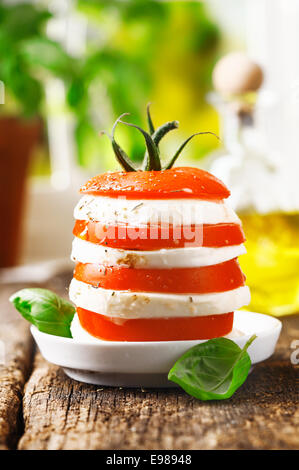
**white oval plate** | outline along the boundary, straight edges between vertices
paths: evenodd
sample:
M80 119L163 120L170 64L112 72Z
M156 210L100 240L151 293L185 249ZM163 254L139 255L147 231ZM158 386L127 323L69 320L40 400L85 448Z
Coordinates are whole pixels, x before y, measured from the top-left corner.
M204 341L197 340L187 341L149 342L113 342L99 340L92 343L42 333L32 325L31 332L44 358L50 362L62 367L67 375L72 378L83 382L101 385L136 387L167 387L176 385L167 380L167 373L176 361L182 354L193 346ZM268 358L273 354L281 329L282 324L278 319L262 314L244 311L235 312L234 329L227 337L231 339L242 348L251 335L256 333L257 337L248 350L253 365Z

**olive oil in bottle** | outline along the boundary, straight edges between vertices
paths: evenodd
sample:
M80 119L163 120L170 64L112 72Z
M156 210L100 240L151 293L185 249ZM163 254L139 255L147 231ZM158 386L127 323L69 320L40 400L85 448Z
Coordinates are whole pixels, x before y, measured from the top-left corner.
M247 253L240 258L240 264L243 271L246 275L252 298L250 306L252 310L278 316L299 312L299 213L293 213L273 212L268 214L248 213L239 214L242 221L247 241L246 242Z

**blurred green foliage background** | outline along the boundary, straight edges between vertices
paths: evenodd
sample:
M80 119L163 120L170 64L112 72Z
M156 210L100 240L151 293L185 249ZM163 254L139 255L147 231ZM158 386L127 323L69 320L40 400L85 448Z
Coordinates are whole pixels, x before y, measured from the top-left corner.
M47 2L42 2L42 6L29 3L0 6L0 78L7 86L8 104L5 108L29 117L35 114L46 115L47 111L43 98L43 82L49 75L63 79L67 89L66 110L75 116L75 136L79 164L94 171L116 167L108 139L98 137L98 132L103 129L110 130L114 119L123 112L131 112L130 120L140 125L145 123L145 104L151 100L153 118L157 125L168 120L180 120L181 128L169 137L164 145L164 153L171 153L186 136L197 131L218 131L217 113L206 103L205 96L210 87L212 67L216 60L220 39L219 29L207 14L204 2L192 1L173 2L146 0L113 1L77 0L74 4L76 10L88 20L88 30L85 51L81 57L71 57L58 42L49 39L45 33L45 24L54 15L47 10ZM137 131L119 126L117 138L130 156L136 161L142 160L144 152L144 143ZM187 153L188 161L197 160L217 146L217 140L207 136L192 142Z

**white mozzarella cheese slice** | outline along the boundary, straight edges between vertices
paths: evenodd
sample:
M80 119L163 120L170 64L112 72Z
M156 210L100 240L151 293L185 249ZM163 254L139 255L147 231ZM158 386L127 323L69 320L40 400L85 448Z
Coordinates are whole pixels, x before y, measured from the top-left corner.
M243 286L236 289L220 293L198 294L165 294L141 292L117 291L94 287L86 283L73 279L70 285L69 292L70 300L77 306L106 316L126 319L141 318L158 318L191 317L227 313L249 304L250 300L250 294L248 286Z
M143 226L149 224L155 225L159 223L177 225L205 224L234 223L241 224L240 220L232 208L225 202L208 201L197 199L144 200L130 200L123 197L117 198L113 198L98 196L85 195L80 200L76 206L74 212L75 219L80 220L85 220L98 221L104 224L116 225L119 224L128 224L134 227Z
M221 263L233 259L247 252L243 244L215 248L205 247L192 247L169 249L165 249L150 251L141 251L117 249L95 244L75 237L73 241L71 258L74 262L99 264L109 266L125 266L135 268L156 268L154 269L173 268L204 267Z

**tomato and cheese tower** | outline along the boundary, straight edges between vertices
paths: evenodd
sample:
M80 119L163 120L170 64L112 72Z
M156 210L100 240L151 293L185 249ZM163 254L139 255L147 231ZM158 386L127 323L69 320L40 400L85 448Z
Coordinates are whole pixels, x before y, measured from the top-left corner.
M163 341L209 339L227 335L233 328L234 311L250 302L250 293L236 257L246 252L243 244L245 237L238 217L225 201L231 193L222 182L209 173L197 168L172 166L187 143L195 134L185 141L167 165L162 169L159 153L159 142L166 133L178 126L176 121L167 123L155 130L148 109L149 133L132 124L117 120L110 137L115 154L124 171L104 173L90 179L80 190L82 197L75 209L75 221L72 257L76 264L70 288L70 298L76 306L79 329L95 338L110 341ZM144 136L147 150L142 170L135 169L128 156L115 141L114 130L119 121L137 128ZM80 337L77 327L72 336Z

